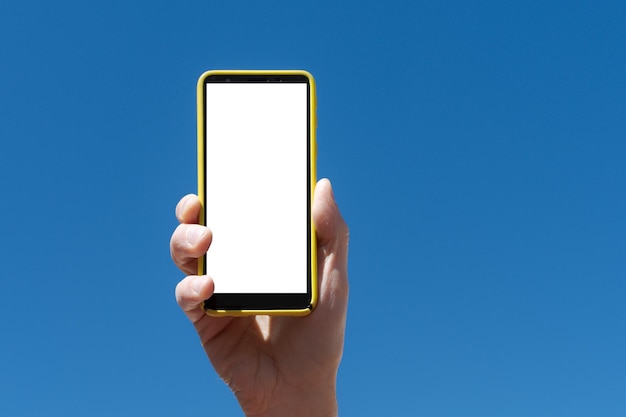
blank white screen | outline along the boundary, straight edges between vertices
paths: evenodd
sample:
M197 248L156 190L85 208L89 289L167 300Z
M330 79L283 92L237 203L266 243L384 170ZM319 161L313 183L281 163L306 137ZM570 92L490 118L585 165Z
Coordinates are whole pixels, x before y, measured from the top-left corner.
M205 195L206 223L213 233L213 240L206 257L206 272L215 280L215 293L307 293L307 208L308 204L307 185L307 85L303 83L206 83L206 90Z

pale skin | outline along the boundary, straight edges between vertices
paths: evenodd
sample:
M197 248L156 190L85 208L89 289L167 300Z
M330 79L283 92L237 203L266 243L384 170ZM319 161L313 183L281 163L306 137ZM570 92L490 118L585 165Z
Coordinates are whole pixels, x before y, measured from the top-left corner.
M201 307L202 302L212 295L214 286L211 276L196 276L198 259L210 248L212 237L211 229L197 224L201 207L197 195L186 195L176 206L176 215L180 224L173 233L170 244L172 259L187 276L176 286L176 300L196 329L206 353L217 372L233 391L245 415L249 417L314 416L318 417L337 416L336 377L343 350L348 294L347 265L349 230L337 207L330 182L324 179L319 181L315 189L312 214L317 234L318 257L319 295L318 305L308 317L270 317L266 316L232 317L209 317Z

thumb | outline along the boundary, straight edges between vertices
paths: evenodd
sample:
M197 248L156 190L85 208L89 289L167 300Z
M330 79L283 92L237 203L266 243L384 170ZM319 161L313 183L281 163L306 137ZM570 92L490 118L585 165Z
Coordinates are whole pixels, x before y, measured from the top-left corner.
M312 211L312 215L317 234L317 238L319 246L323 246L339 237L347 236L348 232L348 228L340 212L335 200L334 195L330 181L325 178L318 181L315 190Z

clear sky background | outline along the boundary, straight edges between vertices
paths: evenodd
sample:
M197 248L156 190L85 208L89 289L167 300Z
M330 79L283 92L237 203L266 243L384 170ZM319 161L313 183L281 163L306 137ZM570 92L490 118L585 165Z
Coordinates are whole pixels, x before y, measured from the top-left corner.
M302 68L313 72L318 84L319 147L318 174L332 179L339 204L351 228L350 270L351 290L346 345L339 377L340 412L344 416L622 416L626 415L626 4L622 1L280 1L191 1L178 3L154 1L23 1L0 2L0 415L13 417L54 416L240 416L236 401L212 369L191 326L174 301L174 286L182 277L169 258L169 237L176 225L173 208L181 196L196 190L195 82L203 70L225 68Z

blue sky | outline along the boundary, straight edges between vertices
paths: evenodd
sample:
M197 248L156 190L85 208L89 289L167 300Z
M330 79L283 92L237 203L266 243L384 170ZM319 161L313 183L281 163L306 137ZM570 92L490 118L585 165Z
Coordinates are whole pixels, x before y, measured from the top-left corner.
M338 201L351 228L350 276L351 290L346 345L338 382L341 415L514 416L623 416L626 411L626 71L626 3L621 1L255 2L51 2L28 1L0 3L0 174L2 238L0 245L0 416L241 415L236 402L205 358L194 331L175 303L173 290L181 275L169 259L169 237L176 224L173 208L180 197L196 190L195 141L195 81L204 70L226 68L303 68L315 74L318 90L318 174L332 179Z

